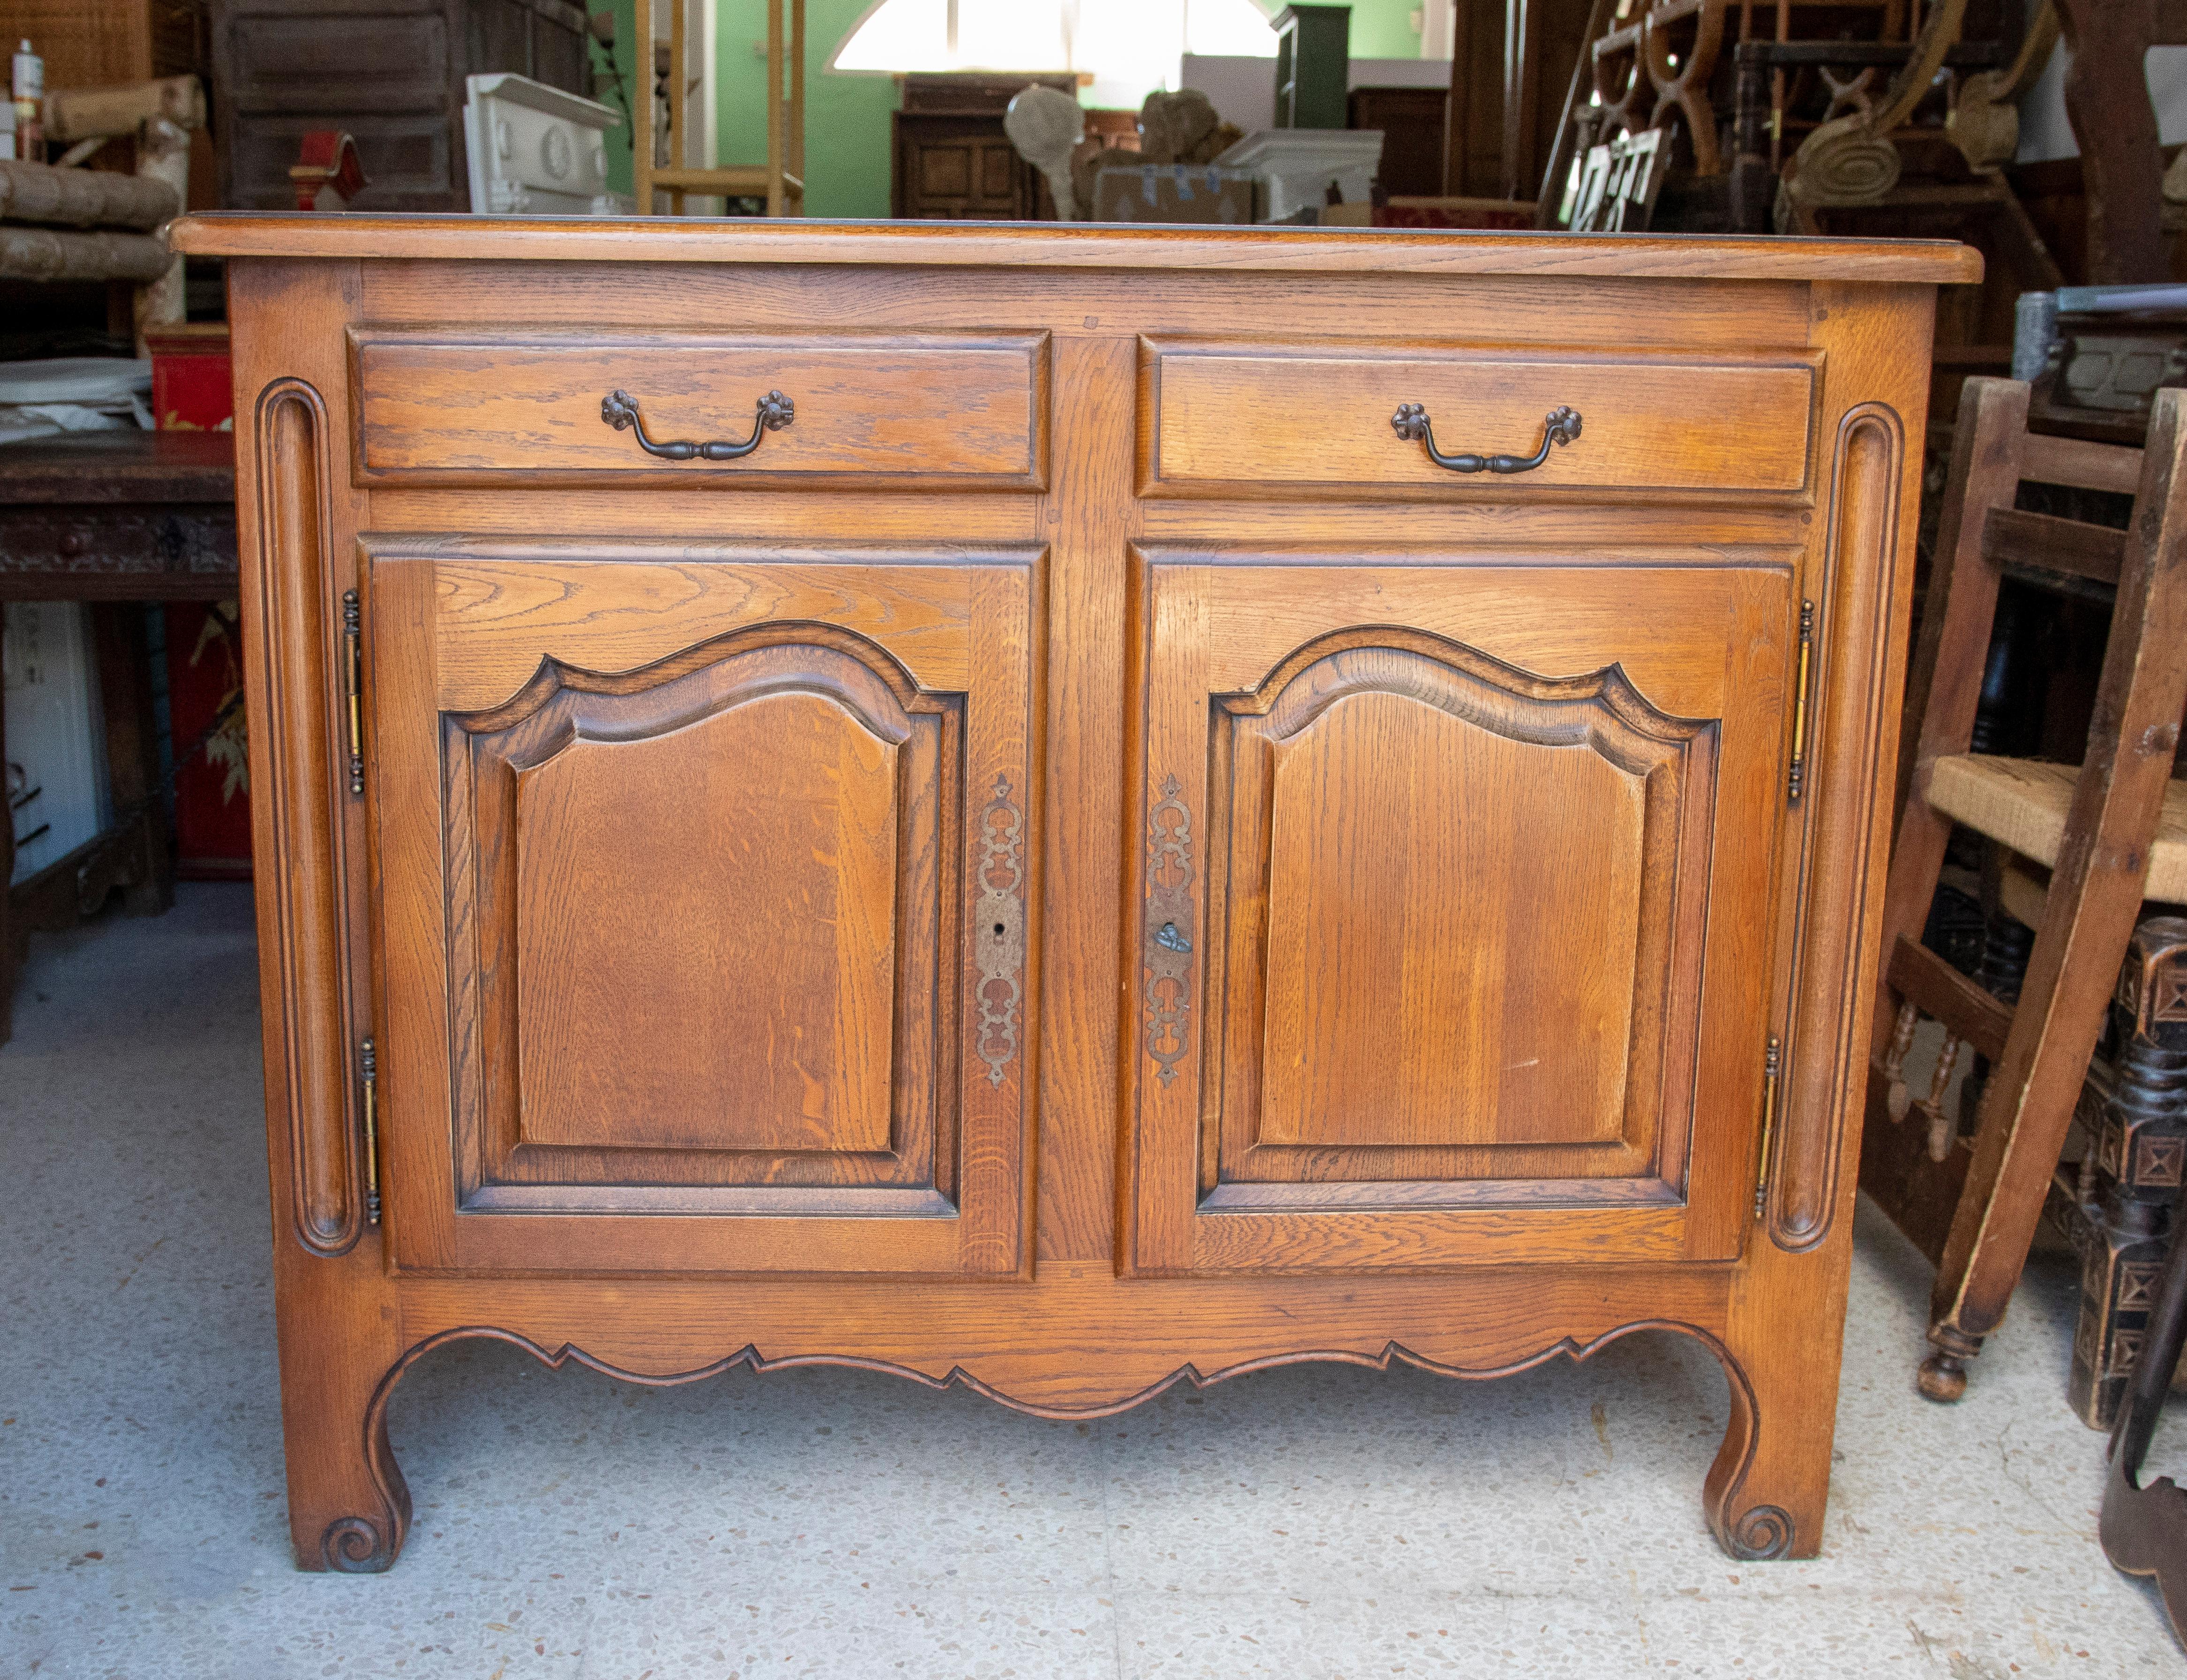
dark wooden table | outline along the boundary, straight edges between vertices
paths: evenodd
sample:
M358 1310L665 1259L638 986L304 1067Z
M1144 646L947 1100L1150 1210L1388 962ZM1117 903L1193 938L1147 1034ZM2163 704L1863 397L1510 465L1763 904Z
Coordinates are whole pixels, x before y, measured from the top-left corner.
M79 435L0 448L0 626L9 600L79 600L90 603L115 818L113 827L0 896L0 1043L8 1037L14 980L23 941L32 927L65 926L121 889L132 912L155 914L172 902L171 862L157 769L143 615L136 604L150 600L231 598L239 590L233 440L227 434L133 431ZM12 878L15 846L12 813L0 797L0 883ZM4 699L0 699L0 765L5 762Z

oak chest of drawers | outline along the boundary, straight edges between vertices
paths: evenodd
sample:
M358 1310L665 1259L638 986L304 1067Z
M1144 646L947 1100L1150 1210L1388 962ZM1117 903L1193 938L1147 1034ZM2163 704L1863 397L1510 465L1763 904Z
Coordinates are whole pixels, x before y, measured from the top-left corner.
M1812 1554L1824 1516L1910 558L1934 286L1979 273L1954 245L1319 233L228 217L182 223L182 248L230 257L282 1374L295 1539L306 1567L385 1568L409 1509L383 1421L401 1373L452 1338L486 1335L644 1380L817 1361L881 1368L1058 1418L1110 1413L1165 1388L1306 1358L1493 1375L1651 1327L1700 1337L1725 1365L1733 1415L1704 1496L1713 1531L1740 1557Z

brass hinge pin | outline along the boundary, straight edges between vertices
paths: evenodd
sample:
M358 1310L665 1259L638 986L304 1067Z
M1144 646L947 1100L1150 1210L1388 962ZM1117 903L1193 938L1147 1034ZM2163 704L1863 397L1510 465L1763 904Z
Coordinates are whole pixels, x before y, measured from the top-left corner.
M1813 601L1803 599L1801 604L1796 682L1791 762L1788 775L1788 801L1797 803L1804 793L1813 624L1815 610Z
M1781 1048L1779 1037L1773 1034L1768 1039L1765 1054L1764 1086L1759 1161L1753 1208L1757 1220L1763 1216L1769 1173L1781 1068Z
M362 720L362 647L361 609L357 590L350 589L343 596L344 631L346 647L346 691L350 784L350 792L360 795L364 792Z
M376 1227L381 1220L378 1164L376 1098L376 1049L374 1039L367 1037L360 1044L360 1066L362 1084L363 1145L367 1186L367 1211L369 1222Z

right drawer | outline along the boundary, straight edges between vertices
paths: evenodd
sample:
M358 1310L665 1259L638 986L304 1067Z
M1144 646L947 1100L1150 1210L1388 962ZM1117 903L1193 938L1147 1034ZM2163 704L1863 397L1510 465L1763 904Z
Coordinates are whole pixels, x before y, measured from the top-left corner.
M1380 492L1409 497L1469 491L1500 497L1542 490L1619 493L1729 492L1793 497L1807 492L1817 362L1795 354L1737 359L1459 347L1295 346L1142 340L1140 493L1152 497L1209 495ZM1436 464L1423 441L1393 424L1405 405L1418 406L1442 453L1531 458L1543 444L1546 417L1560 408L1579 416L1578 435L1526 470L1462 472Z

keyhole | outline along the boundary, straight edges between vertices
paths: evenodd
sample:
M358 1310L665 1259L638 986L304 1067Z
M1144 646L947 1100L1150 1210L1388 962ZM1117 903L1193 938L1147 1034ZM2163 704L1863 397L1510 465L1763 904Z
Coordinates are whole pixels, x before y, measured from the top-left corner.
M993 934L998 938L1004 937L1005 931L1005 927L1004 924L998 923L993 925Z

